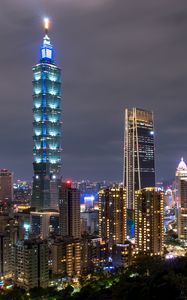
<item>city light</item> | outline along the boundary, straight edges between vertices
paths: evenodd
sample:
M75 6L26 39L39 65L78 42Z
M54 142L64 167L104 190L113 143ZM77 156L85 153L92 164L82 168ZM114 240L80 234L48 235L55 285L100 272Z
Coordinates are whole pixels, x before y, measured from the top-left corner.
M30 228L30 224L24 223L24 228L27 232Z
M72 182L72 180L68 179L64 182L69 186L71 186Z
M47 30L48 32L49 28L50 23L49 18L45 17L44 20L44 28L46 32Z
M94 201L95 200L95 196L91 195L90 196L86 196L84 197L84 201Z
M42 21L41 40L38 45L38 56L32 69L30 97L32 119L30 137L32 141L32 162L33 170L29 180L15 180L13 172L6 169L0 170L0 225L1 229L0 240L0 261L1 267L0 296L15 297L26 299L36 298L47 299L74 298L86 299L86 292L92 298L103 295L103 299L120 299L124 297L130 299L138 293L146 299L161 293L167 294L167 287L173 294L176 273L176 289L182 297L186 291L187 225L187 166L182 157L176 169L175 179L170 182L155 182L155 161L160 160L156 157L154 131L167 123L160 122L160 127L154 124L154 116L150 105L157 102L152 97L147 109L133 107L126 109L121 106L129 105L128 99L119 105L116 97L114 101L115 109L107 109L108 97L111 93L106 93L104 106L100 108L100 101L104 92L95 94L96 98L83 99L83 104L70 94L64 101L70 102L69 120L67 124L72 130L67 131L65 138L66 152L62 161L62 109L61 66L62 54L61 54L59 67L55 60L55 42L51 38L49 30L51 20L46 16ZM16 160L13 154L8 163L15 161L18 171L29 163L26 158L27 142L28 138L24 140L25 134L21 128L17 142L23 141L20 145L22 159ZM14 125L14 118L9 122L12 114L7 107L8 119L2 118L2 143L16 139L6 127L10 123ZM136 72L129 72L129 80L133 80L135 95L143 100L143 93L136 88ZM82 179L84 173L96 178L102 176L105 171L109 179L101 181ZM92 162L88 158L85 144L95 141L94 155L91 150ZM124 144L118 147L120 136L115 129L119 122L124 134ZM100 132L102 139L94 137L98 130L99 116L104 124L104 131ZM85 123L83 115L89 108L91 114L90 125ZM108 130L110 136L110 144L106 142L107 117L112 126ZM3 86L12 88L15 95L19 94L19 87L14 91L15 85L8 82ZM71 141L68 148L68 139L75 139L74 145L75 157L72 156ZM127 54L130 63L121 67L128 72L133 59ZM160 159L164 169L170 158L162 157ZM116 168L123 170L120 178L111 180L116 177ZM106 152L110 147L109 153L115 148L121 158ZM87 89L91 86L86 80L84 98L88 95ZM34 37L29 35L31 42L30 51L33 51ZM65 26L56 30L62 34L69 26ZM165 113L165 103L159 113L162 118ZM21 112L23 122L27 115L24 108ZM133 62L137 63L136 52L134 47ZM98 107L97 111L91 107L95 100ZM29 47L24 47L16 50L21 53ZM106 79L97 82L104 82L103 87L107 89ZM75 123L80 134L74 134ZM120 99L120 91L112 94ZM119 76L113 76L114 80L121 82ZM77 176L77 181L71 179L71 171L73 176ZM180 269L183 263L184 280ZM68 47L73 49L71 44L65 47L65 54ZM115 122L110 113L119 120ZM124 119L119 116L125 111ZM24 43L16 43L16 48ZM80 155L80 147L85 149ZM6 58L7 69L9 71L8 61ZM132 29L132 25L123 28ZM77 71L84 71L84 66ZM82 116L77 116L80 109ZM29 175L29 168L24 173ZM69 70L70 75L76 73ZM8 80L16 77L11 75ZM156 43L150 49L154 50ZM137 98L134 103L140 103ZM149 102L144 98L144 104ZM11 149L17 156L17 151ZM2 72L7 71L3 66ZM64 60L68 64L69 58ZM171 139L174 144L178 142ZM106 55L107 60L111 55ZM120 63L117 67L121 70ZM80 159L78 164L75 159ZM113 50L113 56L117 54ZM76 85L80 85L79 79ZM131 89L130 83L127 89ZM91 120L95 120L94 126ZM89 138L86 139L89 130ZM115 133L116 137L111 136ZM153 292L149 293L150 288Z

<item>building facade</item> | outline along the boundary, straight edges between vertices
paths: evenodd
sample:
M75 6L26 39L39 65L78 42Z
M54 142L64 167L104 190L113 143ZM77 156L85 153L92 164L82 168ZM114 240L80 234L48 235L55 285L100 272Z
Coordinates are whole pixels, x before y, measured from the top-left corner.
M155 188L145 188L135 193L135 240L136 250L142 253L150 255L160 255L163 253L164 233L164 193L159 191Z
M0 202L5 202L10 203L13 199L13 173L10 171L6 169L1 169L0 172Z
M60 188L59 203L59 210L60 214L59 216L60 228L60 232L61 236L69 236L75 238L80 238L81 234L80 229L80 192L77 188L72 188L71 184L72 184L70 180L65 181L67 182L62 183Z
M9 236L8 236L4 234L0 234L0 277L7 278L11 278L13 274L12 253L12 244Z
M135 191L147 187L155 187L155 169L154 146L154 128L153 113L145 110L136 108L130 109L125 109L125 120L124 155L124 186L127 192L127 208L133 210L134 208Z
M79 239L74 239L70 237L66 237L66 238L55 240L53 244L51 245L52 259L52 270L53 274L60 275L62 275L70 277L75 276L79 276L81 273L81 244Z
M59 212L50 210L42 210L44 211L32 212L30 214L30 220L31 228L31 232L33 235L38 237L42 239L46 239L51 235L59 235Z
M176 171L177 185L177 195L179 199L177 209L177 217L178 237L183 241L186 243L187 243L187 166L182 157L181 160Z
M90 210L88 211L81 212L81 232L82 234L86 233L91 234L98 234L99 215L99 214L98 210Z
M38 64L33 67L33 145L33 152L34 160L33 165L34 169L33 184L32 206L39 210L40 209L52 208L55 209L58 207L58 190L59 178L61 167L61 90L61 70L55 65L54 56L54 49L51 43L46 26L46 31L40 51L40 60Z
M128 241L127 240L124 244L117 244L113 246L112 251L112 258L113 266L116 267L121 267L125 268L129 267L132 263L133 262L134 248L134 244Z
M47 288L49 280L49 270L48 263L49 255L48 246L45 241L37 240L28 240L26 241L18 241L15 247L15 281L16 285L20 287L25 289L29 289L37 287Z
M115 243L123 243L126 239L127 235L126 200L126 191L123 187L117 186L113 186L113 187L101 190L99 193L99 235L103 240L108 241L110 249Z
M32 187L30 183L25 181L17 180L15 184L14 182L13 189L14 199L14 203L18 204L29 205L31 203Z
M92 236L88 235L84 235L81 241L81 270L83 274L89 274L98 269L99 270L108 264L109 256L108 242L103 240L100 238L95 238Z

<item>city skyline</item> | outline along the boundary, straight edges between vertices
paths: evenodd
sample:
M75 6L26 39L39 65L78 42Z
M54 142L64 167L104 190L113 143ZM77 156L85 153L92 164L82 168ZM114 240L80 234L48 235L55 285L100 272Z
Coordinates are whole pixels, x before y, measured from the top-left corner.
M145 0L141 3L121 0L34 0L30 2L15 0L13 5L7 0L2 4L3 14L0 9L0 33L2 52L0 89L1 93L0 128L1 145L0 154L0 299L88 299L116 300L127 299L186 299L187 229L187 167L185 160L187 123L185 104L181 102L186 95L186 85L175 85L176 81L182 83L181 70L186 70L184 63L180 66L182 55L177 54L178 44L175 39L182 30L184 16L174 10L175 5L167 7L159 0L155 3ZM178 27L172 28L173 15L178 18ZM182 46L180 37L180 51Z
M64 91L63 115L64 119L63 157L64 171L64 177L97 179L122 180L123 168L123 118L125 108L138 107L153 111L155 118L156 170L157 179L174 178L176 166L182 155L186 160L187 144L184 138L187 129L185 112L187 107L185 85L187 74L186 50L187 46L186 31L186 23L187 3L178 8L174 1L163 4L160 0L153 4L144 0L141 4L141 10L138 1L134 1L136 8L128 0L126 5L121 1L116 5L113 0L104 1L101 6L97 0L94 5L88 4L85 0L69 1L65 0L60 3L55 0L55 5L36 1L26 4L19 0L10 5L10 1L2 4L2 9L0 13L0 35L2 43L0 82L1 95L0 130L1 141L0 160L1 168L11 169L17 177L32 179L32 109L31 84L32 74L30 70L37 58L36 52L42 36L41 25L43 15L48 14L52 21L51 37L58 53L57 63L63 69L64 79L63 87Z

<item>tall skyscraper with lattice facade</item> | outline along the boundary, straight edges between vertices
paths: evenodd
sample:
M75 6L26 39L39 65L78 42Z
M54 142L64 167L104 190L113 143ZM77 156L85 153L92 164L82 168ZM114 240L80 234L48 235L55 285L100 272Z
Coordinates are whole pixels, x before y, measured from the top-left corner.
M33 164L34 170L33 185L32 206L39 210L39 209L50 208L57 208L58 204L58 178L60 177L61 163L61 85L61 71L55 64L54 52L55 52L48 35L48 29L49 21L45 19L45 35L43 39L43 43L40 49L40 62L33 67L33 154L34 160Z

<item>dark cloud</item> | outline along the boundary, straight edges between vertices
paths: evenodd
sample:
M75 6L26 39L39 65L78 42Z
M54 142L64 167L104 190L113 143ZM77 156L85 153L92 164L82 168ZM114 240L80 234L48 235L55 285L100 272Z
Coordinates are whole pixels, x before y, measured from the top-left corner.
M63 173L65 177L100 179L122 179L124 108L135 106L153 110L155 115L157 166L157 172L158 178L170 178L174 176L175 168L181 156L187 159L187 91L186 87L187 77L187 1L165 0L154 1L146 0L62 0L45 1L2 0L0 8L0 101L1 105L0 114L0 167L7 167L13 170L17 176L24 178L32 178L32 76L31 67L38 61L39 47L42 40L41 19L44 15L50 15L53 24L50 36L57 51L57 62L63 72L63 116L64 120L63 137Z

